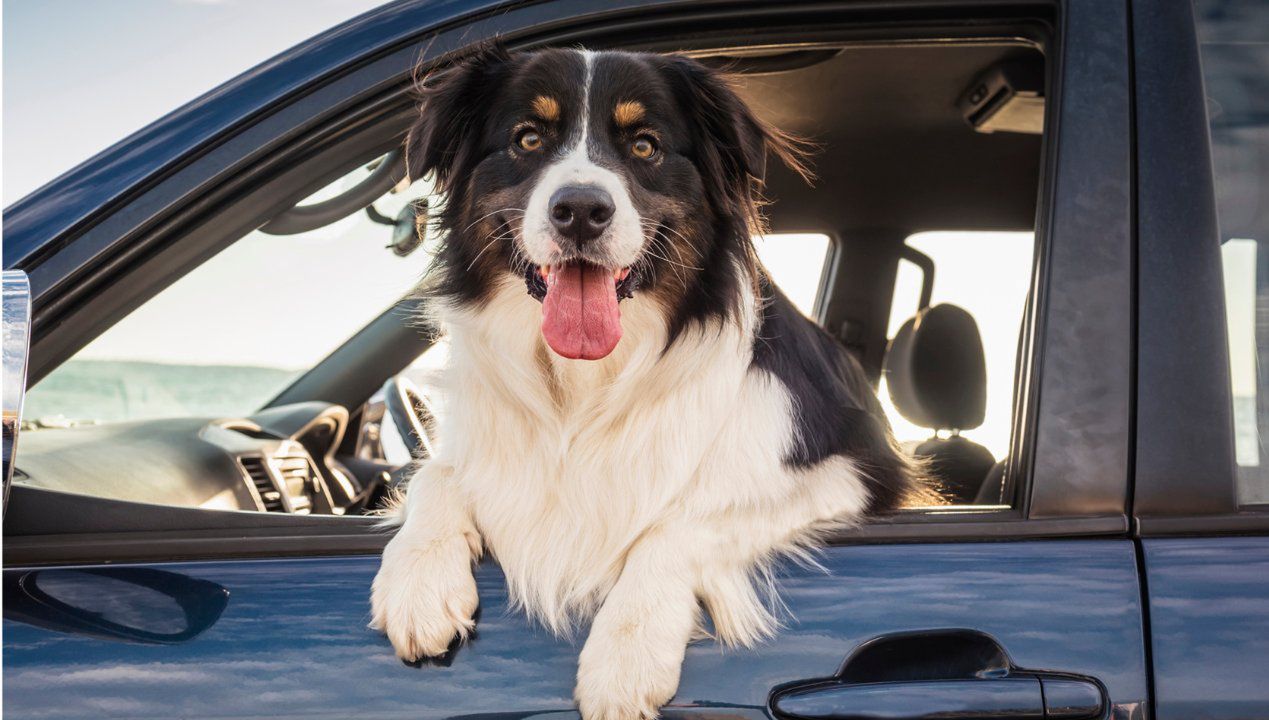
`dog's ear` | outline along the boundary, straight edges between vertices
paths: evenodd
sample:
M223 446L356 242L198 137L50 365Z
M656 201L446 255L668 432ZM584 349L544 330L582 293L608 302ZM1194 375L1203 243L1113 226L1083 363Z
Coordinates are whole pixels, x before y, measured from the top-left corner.
M718 189L724 196L739 199L749 206L755 201L766 175L766 159L769 152L808 182L813 178L807 162L813 146L808 142L776 128L759 119L732 88L726 76L692 59L670 56L666 71L679 103L686 110L693 132L697 134L695 150L703 175L724 184Z
M500 44L491 43L479 47L459 61L442 69L431 72L416 81L416 91L419 101L419 116L407 134L404 149L408 177L415 180L435 171L436 187L443 192L449 190L449 182L454 170L470 160L482 136L484 116L509 69L511 57Z

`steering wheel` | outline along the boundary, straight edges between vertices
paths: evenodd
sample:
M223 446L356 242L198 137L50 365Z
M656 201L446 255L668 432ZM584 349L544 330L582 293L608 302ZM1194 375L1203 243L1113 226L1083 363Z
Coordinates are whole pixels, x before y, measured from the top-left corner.
M414 383L400 374L388 380L384 385L385 409L401 438L407 442L413 441L415 458L426 459L434 455L433 443L429 431L435 421L435 416L430 404Z

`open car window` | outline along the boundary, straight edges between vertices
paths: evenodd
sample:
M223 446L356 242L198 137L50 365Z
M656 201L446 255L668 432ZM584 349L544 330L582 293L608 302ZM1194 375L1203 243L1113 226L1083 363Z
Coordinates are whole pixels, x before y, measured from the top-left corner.
M984 419L973 428L932 428L913 421L896 406L884 375L880 384L880 397L897 439L905 445L917 445L938 434L946 436L953 430L987 449L995 460L1004 459L1009 452L1014 390L1022 323L1034 255L1034 234L1029 232L931 232L918 233L906 239L906 245L925 254L933 262L934 276L930 305L951 304L964 309L973 318L980 338L986 374ZM922 271L910 261L900 260L888 327L888 338L894 339L904 323L918 312L923 280Z
M972 458L953 459L942 485L959 488L948 503L996 508L1013 504L1002 479L1011 448L1020 321L1033 271L1033 226L1040 179L1043 56L1034 45L1004 38L997 42L932 45L849 44L772 73L760 62L737 82L764 119L821 143L815 184L773 172L765 189L770 231L754 240L760 261L794 305L857 356L880 393L898 438L913 456L935 457L971 446ZM173 441L162 447L167 461L183 463L195 437L237 447L220 429L246 435L264 460L261 470L237 449L218 486L194 487L205 475L193 460L184 475L191 486L156 499L152 488L171 482L152 466L149 485L131 487L104 468L97 477L77 472L105 432L38 431L18 467L31 473L20 483L129 500L190 506L323 513L322 500L288 475L299 462L290 443L303 441L330 489L352 477L339 509L355 515L374 506L365 489L383 486L383 475L404 472L418 429L393 423L429 400L428 420L444 419L445 408L433 388L447 350L443 337L424 352L430 330L411 326L406 341L359 351L357 343L383 337L385 310L410 293L429 266L432 250L425 245L402 257L387 248L393 229L384 225L431 191L423 181L319 229L284 237L252 231L161 292L39 382L28 397L27 420L42 428L102 424L172 418ZM984 417L971 423L917 421L890 400L887 342L922 311L923 282L900 257L905 248L922 251L934 262L933 306L958 305L976 322L986 366ZM1007 81L1029 93L1012 99L1019 116L1007 122L948 99L973 96L977 85ZM291 392L318 375L356 380L347 394ZM303 203L312 204L357 183L368 171L364 166ZM277 405L334 405L297 412L306 422L282 422ZM401 356L391 370L359 360L358 353ZM76 472L67 472L65 437L79 437ZM130 439L161 442L150 429L134 423ZM842 102L816 103L829 85ZM318 439L307 421L335 428ZM918 233L923 227L944 227L956 233ZM940 381L945 388L968 385L954 377ZM937 153L954 153L961 162L945 163ZM868 101L870 115L847 111ZM896 86L911 87L906 93L882 92ZM1012 233L978 233L984 226Z

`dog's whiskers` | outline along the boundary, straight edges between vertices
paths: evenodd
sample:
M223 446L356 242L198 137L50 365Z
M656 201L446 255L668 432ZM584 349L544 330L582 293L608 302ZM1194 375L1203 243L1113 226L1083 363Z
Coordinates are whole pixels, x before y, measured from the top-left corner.
M700 260L700 253L692 243L681 232L666 224L660 224L657 229L671 233L676 237L682 240L684 245L686 245L696 258ZM673 244L682 261L683 258L678 244Z
M494 215L501 213L519 212L522 216L526 211L521 208L501 208L485 214L476 219L464 228L462 232L469 230L484 220Z
M688 281L684 270L692 268L675 262L667 257L668 253L663 246L667 242L660 231L661 224L651 220L641 220L640 224L645 238L644 252L640 259L645 262L649 270L653 268L648 256L655 257L669 264L678 279L686 285ZM666 255L660 254L658 250L666 253ZM683 257L679 253L680 261Z
M668 263L674 268L677 275L684 284L686 284L687 280L686 276L680 264L675 262L664 256L657 253L650 248L652 247L645 247L644 252Z
M508 224L505 223L498 228L502 231L496 234L490 233L491 237L490 241L486 243L469 264L464 271L470 271L483 254L493 245L497 242L510 236L511 230Z
M688 267L693 267L698 270L703 270L703 268L692 265L687 265L687 261L683 255L679 243L672 243L667 240L663 242L675 251L675 253L681 263ZM686 238L683 239L686 243Z
M684 269L700 271L704 268L695 265L687 264L681 253L674 243L669 243L658 235L660 234L655 232L649 240L649 245L645 247L645 251L651 252L650 248L654 247L667 253L671 246L681 261L677 262L667 257L653 253L657 257L667 262Z

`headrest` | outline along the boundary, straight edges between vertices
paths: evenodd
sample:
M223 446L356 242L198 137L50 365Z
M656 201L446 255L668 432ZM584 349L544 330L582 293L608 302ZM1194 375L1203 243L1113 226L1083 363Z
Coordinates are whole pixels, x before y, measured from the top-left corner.
M925 428L967 430L979 426L984 419L986 399L986 373L983 346L976 322L968 312L954 304L941 304L923 310L904 323L891 342L884 363L884 370L891 399L900 413L912 423Z

